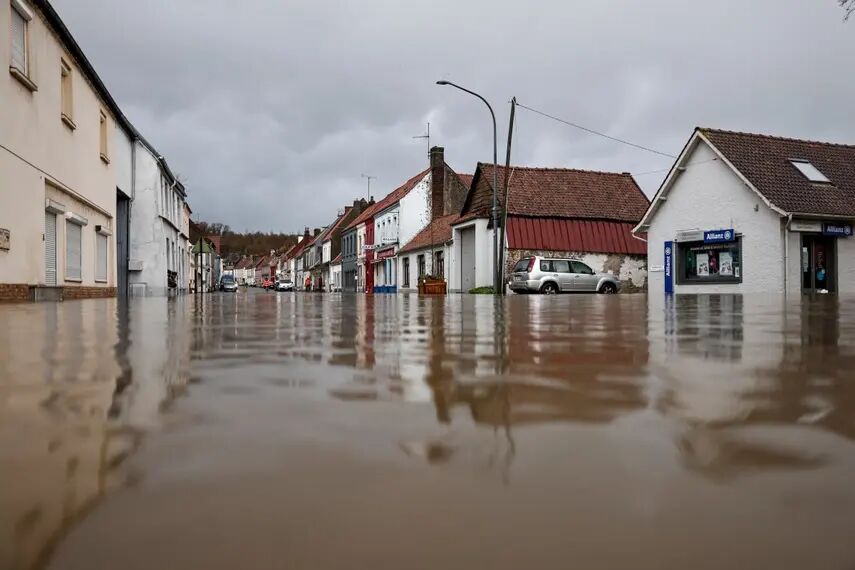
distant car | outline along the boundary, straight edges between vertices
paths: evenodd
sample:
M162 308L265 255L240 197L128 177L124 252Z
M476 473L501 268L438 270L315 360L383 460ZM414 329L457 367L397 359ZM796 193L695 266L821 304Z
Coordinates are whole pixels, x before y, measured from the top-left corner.
M514 267L511 274L509 286L512 291L519 293L532 293L555 294L565 292L595 292L605 294L616 294L619 289L619 282L615 276L607 273L598 273L581 261L562 258L549 258L538 256L532 256L520 260Z
M238 290L238 286L236 282L232 276L226 275L221 280L220 287L221 291L228 292L235 292Z
M271 289L274 285L273 281L268 278L265 278L262 282L262 287L265 289Z
M292 281L287 279L283 280L277 280L274 285L274 289L277 291L293 291L294 285Z
M254 287L256 286L256 282L254 277L250 277L245 280L245 285L249 287Z

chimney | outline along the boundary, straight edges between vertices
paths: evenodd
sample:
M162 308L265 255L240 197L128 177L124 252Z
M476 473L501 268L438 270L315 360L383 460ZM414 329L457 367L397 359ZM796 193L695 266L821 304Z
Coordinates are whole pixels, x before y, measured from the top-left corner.
M321 233L321 229L319 228L315 228L313 233L314 237L316 237Z
M431 192L431 221L443 215L444 211L445 196L444 185L445 172L444 153L443 147L432 147L430 150Z

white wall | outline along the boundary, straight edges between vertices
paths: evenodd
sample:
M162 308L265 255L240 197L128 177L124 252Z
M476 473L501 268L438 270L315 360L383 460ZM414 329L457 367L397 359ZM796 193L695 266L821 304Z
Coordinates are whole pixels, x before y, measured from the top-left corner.
M425 255L425 268L426 274L434 274L434 252L439 251L443 251L444 257L444 263L443 276L448 283L451 265L450 260L450 256L452 255L453 245L437 245L432 251L430 248L412 251L406 253L398 256L398 283L399 291L415 291L418 287L418 255ZM404 259L409 259L409 287L404 287L405 279Z
M123 193L132 198L132 181L133 175L132 168L133 158L132 156L134 143L127 132L116 125L113 131L111 146L113 150L111 158L116 178L116 185Z
M652 220L648 236L648 262L650 266L662 266L664 262L664 242L675 238L677 231L697 229L701 230L731 228L742 235L742 263L743 283L737 284L678 285L675 274L675 293L760 293L772 291L783 292L784 284L782 254L783 248L781 216L772 211L722 160L713 160L717 154L702 141L687 157L688 168L676 180ZM664 272L650 272L648 291L654 294L664 292Z
M399 243L400 225L400 221L399 217L400 211L400 203L398 203L374 217L374 226L375 230L374 237L374 242L379 249L386 245L390 244Z
M837 278L838 288L838 293L843 294L848 294L855 293L855 238L837 238L837 250L838 274Z
M461 245L460 233L464 228L475 227L475 245L476 267L475 277L476 287L491 287L493 283L494 252L493 231L487 228L489 221L485 219L477 219L453 227L453 239L452 254L449 266L449 291L460 291L461 281L459 262L461 254L460 249Z
M409 193L400 200L399 215L399 242L401 246L410 242L420 231L426 227L430 220L430 196L431 176L429 172Z

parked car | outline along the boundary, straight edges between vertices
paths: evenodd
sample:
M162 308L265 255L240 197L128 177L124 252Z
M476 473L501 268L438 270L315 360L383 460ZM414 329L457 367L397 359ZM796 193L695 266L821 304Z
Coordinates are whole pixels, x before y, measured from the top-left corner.
M226 275L221 278L220 287L221 291L228 292L236 292L238 288L237 284L232 276Z
M245 285L249 287L254 287L256 286L256 282L254 277L248 277L245 281Z
M615 276L607 273L598 273L581 261L569 259L534 256L521 259L514 267L511 274L509 286L512 291L519 293L532 293L555 294L565 292L596 292L606 294L613 294L619 291L619 282Z
M274 285L274 289L277 291L293 291L294 285L292 281L287 279L282 280L277 280Z

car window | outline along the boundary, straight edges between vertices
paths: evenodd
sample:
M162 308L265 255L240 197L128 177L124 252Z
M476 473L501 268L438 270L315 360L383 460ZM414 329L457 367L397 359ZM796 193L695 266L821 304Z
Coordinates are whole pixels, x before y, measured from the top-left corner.
M513 272L526 272L527 270L530 258L524 258L517 262L513 269Z
M550 272L552 271L551 267L552 263L550 260L541 260L540 265L540 271L545 272Z
M571 261L573 272L574 273L591 275L594 273L592 269L584 263L577 261Z
M554 272L559 273L569 273L571 272L570 268L570 264L568 260L553 260L552 265Z

